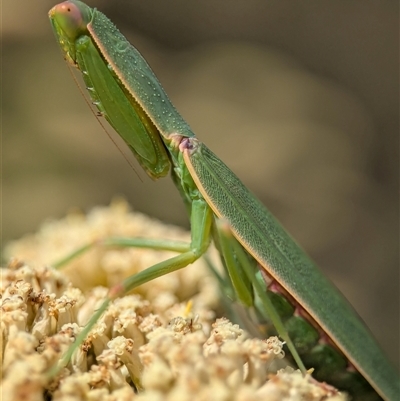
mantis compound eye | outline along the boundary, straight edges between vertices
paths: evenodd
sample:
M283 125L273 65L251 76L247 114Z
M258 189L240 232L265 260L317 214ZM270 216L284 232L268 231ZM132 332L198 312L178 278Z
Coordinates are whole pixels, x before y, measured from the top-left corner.
M50 10L49 15L52 22L55 27L62 31L67 38L72 41L87 31L87 25L91 19L92 11L84 4L78 1L66 1L55 6Z

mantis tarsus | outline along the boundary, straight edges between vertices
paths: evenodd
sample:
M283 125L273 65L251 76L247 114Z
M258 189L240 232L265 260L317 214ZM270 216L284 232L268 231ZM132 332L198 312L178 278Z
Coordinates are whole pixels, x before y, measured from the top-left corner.
M253 306L253 290L261 300L258 310L263 313L267 312L282 338L286 341L296 363L304 372L306 367L316 367L316 376L352 393L354 398L396 400L400 393L400 382L396 372L390 365L364 325L344 298L320 272L267 210L246 188L224 163L196 138L190 127L175 109L149 66L139 53L103 14L79 1L71 0L55 6L49 13L53 28L66 59L81 71L93 103L127 144L150 177L156 179L170 174L185 203L190 216L192 238L189 244L173 244L162 241L131 241L132 246L139 246L175 250L179 255L153 266L112 288L107 298L60 363L66 362L88 333L95 322L115 297L157 277L187 266L206 252L211 241L215 242L240 300L248 306ZM319 372L317 364L326 354L332 362ZM258 275L261 270L273 284L267 292L264 279ZM322 344L318 341L322 332L329 337L329 344ZM307 342L300 337L300 331L307 331ZM290 298L291 303L284 301L282 293ZM349 369L349 362L358 372Z

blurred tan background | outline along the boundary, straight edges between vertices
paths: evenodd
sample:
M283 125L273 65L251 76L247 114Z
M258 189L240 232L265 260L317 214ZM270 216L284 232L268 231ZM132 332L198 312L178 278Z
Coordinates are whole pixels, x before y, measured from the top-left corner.
M190 2L186 0L122 1L87 1L108 15L149 61L172 100L200 138L219 156L272 211L349 299L370 327L392 360L398 365L399 349L398 168L398 4L391 2L350 1L322 2L243 0ZM34 231L46 219L60 217L75 207L87 210L96 204L108 204L115 194L124 195L136 209L169 222L188 226L185 210L169 179L154 183L137 167L141 182L99 126L73 82L60 54L47 18L47 12L54 3L49 1L6 1L2 3L3 56L2 197L3 243Z

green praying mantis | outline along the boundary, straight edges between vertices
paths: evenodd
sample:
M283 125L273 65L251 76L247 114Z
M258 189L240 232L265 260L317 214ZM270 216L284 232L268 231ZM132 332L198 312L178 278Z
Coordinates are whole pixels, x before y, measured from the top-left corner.
M154 179L166 176L169 172L183 199L190 217L191 229L191 243L185 243L159 240L131 239L129 245L176 251L177 256L152 266L111 288L108 296L62 359L59 365L65 365L113 299L153 279L185 267L204 255L212 240L216 246L239 300L246 306L253 306L263 315L268 315L280 336L284 339L298 367L305 373L306 368L315 367L315 378L326 381L351 394L354 399L396 401L400 395L400 382L399 377L353 309L335 287L327 280L264 206L248 190L223 162L196 138L190 127L175 109L148 64L105 15L77 0L70 0L55 6L49 13L51 23L66 60L80 70L94 105L124 140L148 175ZM90 246L85 246L69 257L64 262L86 250Z

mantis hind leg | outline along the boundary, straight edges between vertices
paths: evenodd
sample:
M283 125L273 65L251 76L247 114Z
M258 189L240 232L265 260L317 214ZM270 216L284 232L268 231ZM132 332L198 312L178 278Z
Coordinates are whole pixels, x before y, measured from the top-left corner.
M220 249L225 261L225 265L227 269L238 298L244 303L249 306L253 306L261 316L268 320L272 321L278 333L285 342L297 365L304 374L306 369L294 344L290 337L286 328L271 298L268 294L265 283L257 267L256 261L245 251L243 247L234 237L229 225L223 220L216 221L219 240Z

